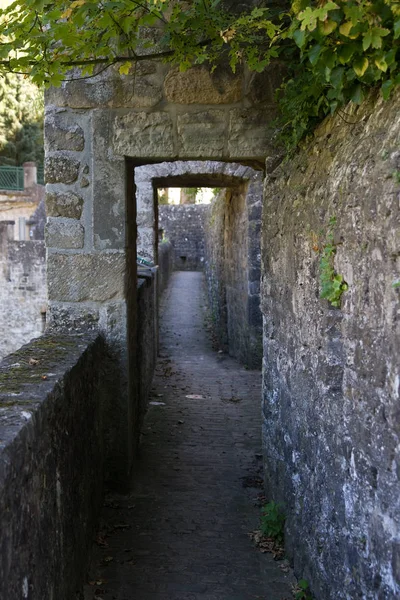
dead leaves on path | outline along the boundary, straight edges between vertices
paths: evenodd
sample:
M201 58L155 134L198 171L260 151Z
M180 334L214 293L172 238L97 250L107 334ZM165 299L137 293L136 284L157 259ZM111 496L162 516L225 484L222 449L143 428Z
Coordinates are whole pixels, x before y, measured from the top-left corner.
M263 553L272 553L274 560L282 560L284 557L284 550L283 546L279 545L274 539L264 536L260 530L256 530L249 533L249 536L255 544L259 551Z

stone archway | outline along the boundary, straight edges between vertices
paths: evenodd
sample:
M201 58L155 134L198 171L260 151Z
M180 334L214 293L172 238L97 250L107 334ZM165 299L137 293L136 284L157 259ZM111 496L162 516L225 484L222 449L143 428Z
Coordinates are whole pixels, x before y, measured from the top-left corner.
M226 340L226 346L230 353L251 367L261 367L262 353L262 322L260 304L261 253L260 249L263 173L241 164L212 161L175 161L136 167L134 176L136 192L137 226L137 250L139 254L157 263L158 229L157 204L156 188L173 186L190 187L214 187L229 188L231 192L229 200L223 208L225 225L220 230L209 233L214 246L219 235L221 247L225 248L223 262L206 271L210 291L212 308L219 337ZM214 292L216 287L223 287L224 308ZM240 231L236 231L238 216L241 220Z
M240 163L263 168L266 157L276 157L273 121L276 113L273 97L280 80L280 67L270 69L261 75L253 75L243 70L235 75L223 69L211 75L205 67L197 67L184 74L160 62L146 60L138 63L135 74L122 78L115 68L84 81L71 81L47 94L45 132L48 222L47 226L49 317L50 326L62 330L82 325L98 327L103 331L118 357L122 376L115 414L118 463L129 471L132 464L135 432L135 354L132 341L135 337L136 224L136 213L133 169L141 165L180 160L208 160Z

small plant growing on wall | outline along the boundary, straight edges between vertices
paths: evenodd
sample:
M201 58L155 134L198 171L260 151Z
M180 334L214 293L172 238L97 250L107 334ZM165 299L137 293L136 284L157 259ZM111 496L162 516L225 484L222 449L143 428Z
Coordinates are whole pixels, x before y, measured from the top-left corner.
M333 229L336 223L336 218L332 217L329 222L329 226L326 236L326 243L321 247L320 262L320 298L326 299L335 307L340 307L342 294L348 289L348 285L344 280L343 276L337 273L334 266L334 259L336 252L336 245L334 241Z
M271 538L279 544L282 544L284 540L284 535L285 515L281 506L273 501L267 504L262 508L261 523L261 531L264 536Z
M308 581L304 579L300 579L298 583L295 587L293 591L293 593L295 600L312 600L312 597Z

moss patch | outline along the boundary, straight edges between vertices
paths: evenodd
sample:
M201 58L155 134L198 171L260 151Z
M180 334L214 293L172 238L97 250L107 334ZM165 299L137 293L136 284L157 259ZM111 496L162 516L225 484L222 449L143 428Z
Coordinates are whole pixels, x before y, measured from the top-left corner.
M44 336L25 346L8 357L7 362L13 361L9 366L5 365L0 368L0 393L3 397L9 394L20 394L26 384L39 383L45 380L48 371L59 367L60 363L77 345L76 340L70 338L57 336ZM7 406L19 403L20 399L10 399L5 400L0 400L0 406L5 402ZM25 398L23 402L27 402Z

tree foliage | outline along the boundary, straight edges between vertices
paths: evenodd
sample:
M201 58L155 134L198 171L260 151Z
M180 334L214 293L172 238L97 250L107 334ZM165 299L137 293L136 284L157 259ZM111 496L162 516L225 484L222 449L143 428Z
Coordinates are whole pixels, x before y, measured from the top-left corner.
M179 64L183 70L195 64L207 63L215 66L226 54L234 71L240 63L246 63L250 69L261 72L275 58L287 63L288 77L281 90L280 99L282 133L288 145L294 145L323 117L338 110L349 101L360 104L368 88L379 87L384 98L388 98L393 88L400 83L399 67L400 1L394 0L293 0L280 10L272 10L266 1L242 14L231 14L224 8L220 0L44 0L16 0L7 9L0 11L1 32L0 59L3 69L28 74L37 84L59 85L64 78L88 77L111 64L118 63L121 75L128 74L135 62L151 57L164 59ZM71 73L71 67L81 67L79 74Z
M43 146L43 95L37 87L28 80L18 75L8 73L0 78L0 164L18 166L27 161L42 163L44 151Z

